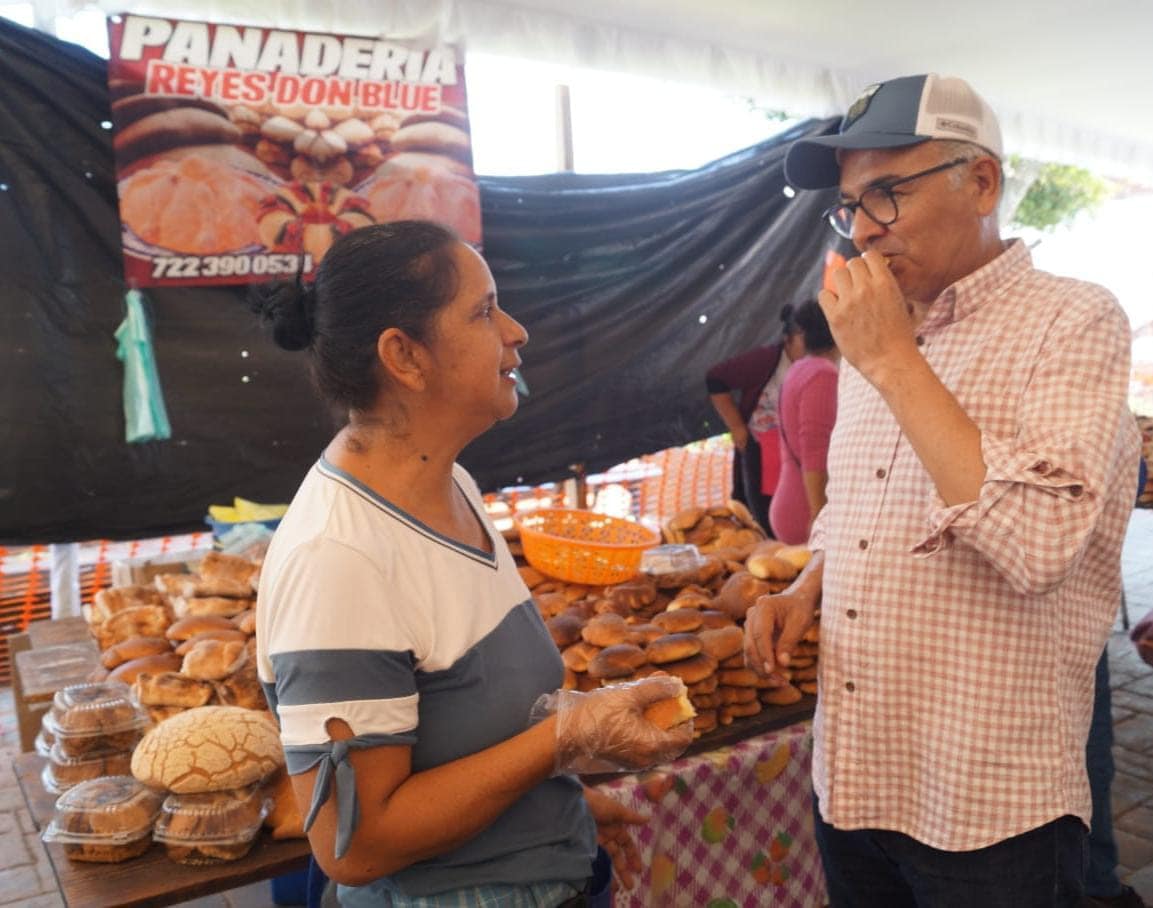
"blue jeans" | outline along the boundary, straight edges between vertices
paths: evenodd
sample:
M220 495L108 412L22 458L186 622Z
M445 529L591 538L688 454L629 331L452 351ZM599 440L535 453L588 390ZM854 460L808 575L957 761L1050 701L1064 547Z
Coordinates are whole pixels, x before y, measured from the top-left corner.
M1089 836L1089 862L1085 882L1086 893L1091 896L1110 897L1121 893L1122 885L1116 873L1118 853L1114 837L1111 807L1111 786L1114 775L1114 763L1112 753L1113 736L1109 669L1106 649L1097 665L1092 719L1086 749L1086 761L1093 806Z
M874 829L843 831L824 823L814 796L815 831L828 886L828 903L831 908L1056 908L1077 908L1082 898L1087 834L1080 820L1069 815L1022 834L974 851L951 852L934 849L902 833Z

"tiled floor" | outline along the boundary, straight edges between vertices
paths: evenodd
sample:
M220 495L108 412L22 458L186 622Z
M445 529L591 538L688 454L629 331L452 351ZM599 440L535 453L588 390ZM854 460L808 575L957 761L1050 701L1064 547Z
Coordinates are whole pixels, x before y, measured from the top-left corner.
M1114 753L1117 769L1112 796L1121 875L1153 907L1153 670L1138 658L1121 625L1120 617L1109 644L1115 738ZM9 767L18 746L9 687L0 688L0 906L20 906L24 908L62 908L63 904L56 891L49 866ZM1127 610L1134 623L1153 608L1153 510L1134 511L1123 554ZM270 883L264 881L217 895L184 903L184 908L270 908L273 904Z

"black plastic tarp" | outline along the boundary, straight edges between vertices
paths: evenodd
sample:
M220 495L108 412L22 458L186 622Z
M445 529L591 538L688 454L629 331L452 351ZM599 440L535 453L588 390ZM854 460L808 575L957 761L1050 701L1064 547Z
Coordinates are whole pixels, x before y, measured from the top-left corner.
M274 349L244 305L244 288L175 288L148 292L157 361L173 433L172 440L129 445L124 440L121 369L113 333L125 313L105 62L85 51L0 19L0 411L0 540L9 544L141 536L195 528L211 503L229 503L235 494L259 501L286 501L338 424L311 391L303 357ZM471 445L462 458L485 489L562 478L576 462L593 472L634 456L724 431L707 402L702 375L712 363L772 337L782 305L816 293L832 234L820 221L828 193L783 194L782 153L795 137L832 128L814 121L696 171L607 177L572 175L481 179L485 248L503 304L531 332L522 370L532 392L517 415Z

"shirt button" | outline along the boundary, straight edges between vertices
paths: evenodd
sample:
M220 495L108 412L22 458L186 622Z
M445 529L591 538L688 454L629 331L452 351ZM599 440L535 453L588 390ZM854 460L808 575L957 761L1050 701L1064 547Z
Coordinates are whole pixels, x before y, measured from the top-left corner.
M923 346L925 342L925 338L921 335L917 335L915 339L917 346Z
M884 479L886 477L887 473L884 468L878 468L875 473L876 478L880 479Z
M856 688L854 683L850 681L851 682L846 682L845 686L845 690L850 693L854 692Z
M859 549L863 550L867 549L869 544L868 540L862 539L858 542Z
M857 610L851 608L847 610L846 614L849 619L855 619L859 616Z

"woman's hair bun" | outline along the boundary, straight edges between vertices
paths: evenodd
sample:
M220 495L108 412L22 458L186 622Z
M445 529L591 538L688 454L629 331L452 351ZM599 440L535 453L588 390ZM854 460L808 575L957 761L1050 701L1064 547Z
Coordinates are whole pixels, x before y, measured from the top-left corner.
M312 285L297 281L253 285L249 292L249 300L252 310L257 313L265 324L270 326L275 343L283 349L291 351L303 350L311 345L315 335L312 315L315 304L315 293Z

